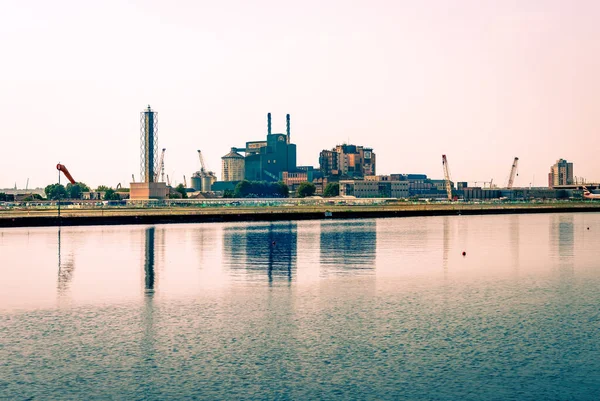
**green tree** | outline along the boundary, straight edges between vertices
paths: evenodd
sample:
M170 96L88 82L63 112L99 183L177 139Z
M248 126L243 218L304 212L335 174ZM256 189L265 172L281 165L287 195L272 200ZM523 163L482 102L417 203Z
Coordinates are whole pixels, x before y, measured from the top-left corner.
M67 192L64 186L60 184L56 183L58 184L51 184L45 187L44 191L46 195L49 200L54 200L63 199L67 198Z
M86 184L77 182L77 183L73 184L69 183L66 187L66 190L69 198L74 199L81 199L82 197L82 193L84 192L88 192L91 190L90 189Z
M179 192L181 194L182 198L188 198L186 189L183 184L179 184L175 189L175 191Z
M104 198L104 200L108 201L115 200L120 200L120 196L111 188L109 188L109 189L105 191Z
M274 183L275 191L274 195L277 196L284 197L288 197L289 195L289 187L283 182L281 181L275 184Z
M251 183L247 180L241 180L236 186L234 190L234 196L237 198L242 198L247 197L250 193L251 187L252 187Z
M223 198L234 198L235 194L233 190L226 189L223 194Z
M299 197L303 198L309 196L313 196L316 191L316 187L313 183L307 182L301 182L297 190L297 193Z
M6 193L0 193L0 201L5 202L7 201L7 197Z
M101 185L96 188L97 193L98 192L104 192L110 189L111 189L111 188L104 185Z
M331 182L333 183L328 183L325 188L323 194L326 197L334 197L339 195L339 183L335 182Z

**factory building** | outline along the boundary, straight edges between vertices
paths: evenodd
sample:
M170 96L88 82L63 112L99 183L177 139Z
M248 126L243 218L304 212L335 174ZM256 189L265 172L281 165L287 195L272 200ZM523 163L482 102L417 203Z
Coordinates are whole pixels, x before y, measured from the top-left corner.
M290 128L290 115L286 114L286 133L271 133L271 114L268 112L267 136L266 141L255 141L247 142L244 149L237 148L236 150L245 152L244 176L246 180L253 181L270 181L272 182L281 180L282 172L294 172L297 170L296 165L296 145L291 143L290 139L291 135Z
M548 177L548 187L551 188L562 185L571 185L574 183L573 176L573 163L570 163L563 159L559 159L550 169Z
M236 181L240 181L244 179L245 171L245 161L243 156L236 152L236 148L232 148L230 152L221 158L222 162L222 176L221 180L227 182Z
M393 181L373 179L365 180L340 180L340 195L345 196L353 196L357 198L407 198L409 195L409 183L406 181Z
M337 146L331 150L323 150L320 154L319 158L320 170L324 176L361 177L376 174L376 158L372 148L366 148L362 146L344 144Z

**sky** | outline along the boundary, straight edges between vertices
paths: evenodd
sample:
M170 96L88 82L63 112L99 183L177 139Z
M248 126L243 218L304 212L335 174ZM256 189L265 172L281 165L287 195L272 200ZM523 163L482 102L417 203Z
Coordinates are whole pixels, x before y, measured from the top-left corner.
M291 113L291 141L297 144L297 164L318 166L319 152L345 142L373 148L377 158L377 174L420 173L443 179L442 154L447 155L453 181L507 183L513 158L519 157L519 173L514 186L546 186L549 167L560 157L574 163L574 176L600 182L598 93L600 85L600 2L593 0L389 0L332 0L112 1L41 1L1 0L0 9L0 187L42 187L57 181L56 163L65 164L75 179L90 185L126 186L140 171L140 113L148 104L159 113L159 148L166 148L165 169L175 184L199 169L197 149L201 149L209 168L221 174L221 156L251 140L266 138L266 113L273 113L273 132L285 132L285 113Z

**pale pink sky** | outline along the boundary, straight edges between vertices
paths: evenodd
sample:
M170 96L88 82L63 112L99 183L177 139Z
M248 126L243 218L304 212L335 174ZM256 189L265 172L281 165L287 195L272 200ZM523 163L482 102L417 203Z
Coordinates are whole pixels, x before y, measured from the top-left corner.
M424 173L434 178L442 178L441 154L447 154L453 180L481 181L491 179L505 186L513 157L521 158L516 186L546 185L549 166L562 156L575 164L575 176L600 181L597 97L600 87L600 1L473 0L387 1L23 1L4 0L0 3L0 130L3 144L0 156L0 187L25 186L43 186L56 181L56 162L65 164L76 179L93 186L127 184L133 173L139 177L139 113L148 103L159 112L159 147L166 147L166 171L178 183L198 169L197 149L202 149L210 168L220 173L220 158L232 147L266 137L266 112L273 112L273 129L280 132L285 130L285 113L291 113L292 139L298 146L298 163L318 166L319 151L347 141L375 148L378 173Z

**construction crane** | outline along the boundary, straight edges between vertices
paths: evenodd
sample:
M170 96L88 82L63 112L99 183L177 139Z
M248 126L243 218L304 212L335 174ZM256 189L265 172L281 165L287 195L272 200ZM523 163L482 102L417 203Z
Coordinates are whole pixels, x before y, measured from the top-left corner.
M445 185L448 198L449 201L452 201L453 197L452 196L452 187L450 181L450 175L446 155L442 155L443 169L444 171Z
M135 181L136 183L135 178L133 173L131 177L132 177L132 182L135 183Z
M517 171L518 163L518 157L515 157L512 165L508 183L507 187L508 189L512 189L512 188L514 181L516 175L518 175Z
M161 174L161 182L164 182L165 178L164 165L164 157L166 149L167 148L163 148L161 154L158 165L159 168L154 177L155 181L158 181L159 173Z
M199 156L201 167L200 173L206 173L206 170L204 160L202 155L201 150L197 150Z
M76 182L71 175L65 166L59 163L60 164L57 164L56 168L65 175L65 176L73 185L77 183Z
M201 166L200 175L201 177L205 177L207 176L211 178L211 182L215 183L216 179L216 174L212 171L208 171L207 165L206 167L201 151L202 150L198 150L198 153L200 161Z

